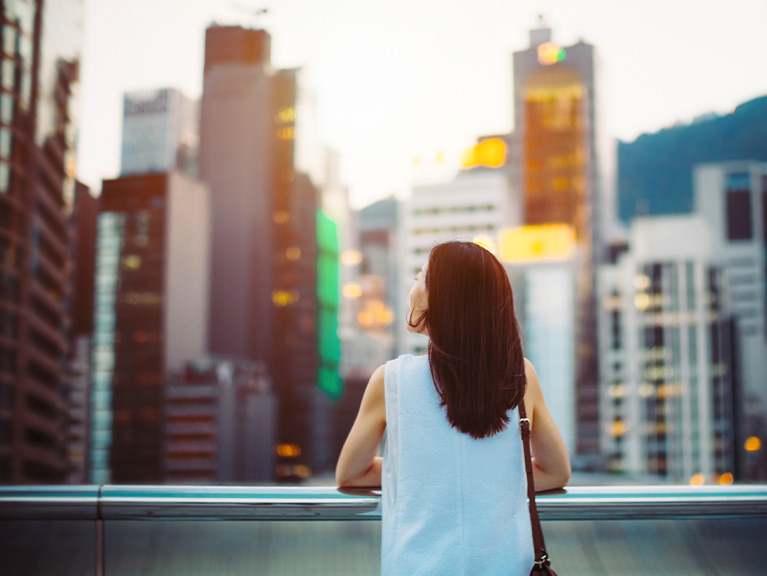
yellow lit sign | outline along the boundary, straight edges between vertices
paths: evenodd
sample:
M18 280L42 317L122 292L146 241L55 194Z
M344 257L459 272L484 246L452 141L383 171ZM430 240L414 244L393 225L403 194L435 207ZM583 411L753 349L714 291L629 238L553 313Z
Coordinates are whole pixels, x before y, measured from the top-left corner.
M543 225L534 225L505 229L500 232L500 246L499 257L501 261L508 263L522 263L527 262L567 260L572 256L575 244L575 233L573 227L563 224L547 224Z
M500 138L489 138L479 143L466 151L463 156L462 161L462 168L466 169L481 166L493 168L498 168L504 165L506 159L507 147L506 143Z

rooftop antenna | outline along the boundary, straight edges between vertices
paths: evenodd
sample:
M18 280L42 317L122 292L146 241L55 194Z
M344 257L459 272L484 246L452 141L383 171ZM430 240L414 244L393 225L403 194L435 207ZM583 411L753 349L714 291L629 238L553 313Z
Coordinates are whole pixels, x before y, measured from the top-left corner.
M250 14L252 19L252 24L251 24L253 28L259 28L259 24L262 20L261 16L268 13L268 8L255 8L237 2L233 2L229 4L236 10L240 12L246 12Z

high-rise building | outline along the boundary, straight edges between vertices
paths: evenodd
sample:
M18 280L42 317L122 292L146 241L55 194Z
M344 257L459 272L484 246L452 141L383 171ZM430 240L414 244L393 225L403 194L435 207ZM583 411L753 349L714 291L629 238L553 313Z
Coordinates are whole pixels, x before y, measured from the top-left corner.
M311 101L302 85L300 70L273 70L270 63L271 38L266 31L214 25L207 29L203 95L201 110L200 175L212 191L212 258L210 324L210 352L224 357L266 362L279 402L278 443L298 446L302 453L295 466L330 467L329 458L316 456L325 424L312 420L327 410L317 404L341 394L338 373L338 231L335 222L321 210L322 177L316 163L324 151L315 147Z
M41 1L3 2L0 26L0 63L2 70L0 101L0 483L55 483L64 480L67 466L64 424L68 412L62 386L64 362L68 346L66 339L69 255L68 250L67 214L71 207L74 183L74 149L77 124L74 109L82 31L83 6L81 0L46 3Z
M598 422L598 376L596 315L594 295L595 264L600 261L600 244L601 228L609 223L610 198L606 184L611 164L610 149L600 114L602 95L598 88L600 80L594 47L581 41L572 46L563 47L553 43L550 28L542 27L530 31L530 47L513 54L513 81L515 129L512 136L512 154L510 170L513 190L521 197L522 222L527 225L564 224L574 228L579 258L576 287L578 317L576 322L577 440L575 465L588 466L595 464L583 458L596 455L599 447Z
M124 97L121 161L121 175L179 171L191 176L197 176L197 154L199 142L198 102L192 100L176 89L165 88L161 89L126 93Z
M211 358L186 363L172 374L166 387L164 452L163 461L164 480L173 484L202 483L236 483L240 484L267 483L272 480L274 473L276 434L276 400L271 389L271 382L263 364L250 362L234 362ZM289 448L283 447L283 452L290 452Z
M91 348L93 327L96 226L98 211L98 199L92 196L88 187L76 181L73 209L69 221L72 262L70 276L70 294L68 310L71 320L68 331L69 349L64 376L64 382L68 414L66 425L67 431L66 439L68 459L67 484L85 484L88 479L88 454L90 431Z
M92 482L152 483L161 481L164 386L169 374L190 359L198 358L207 353L209 265L209 193L204 185L179 173L136 175L104 181L100 200L96 260L96 285L92 367L90 468Z
M735 474L734 414L736 409L731 321L725 294L725 277L715 255L715 241L705 220L698 215L637 218L632 222L629 248L616 262L600 268L601 393L601 446L612 471L655 474L676 482L732 482Z
M574 231L570 226L562 224L548 224L504 229L500 232L497 255L507 271L513 290L516 313L522 335L523 352L535 367L548 407L558 427L569 453L574 453L576 442L575 370L576 350L576 286L578 257Z
M425 336L406 332L406 317L408 312L407 295L418 272L426 261L433 246L440 242L452 240L478 241L494 251L500 231L515 223L507 174L502 170L481 167L460 172L453 180L445 183L414 186L412 196L402 204L400 254L400 265L403 272L399 290L404 300L402 309L403 317L397 322L399 353L420 353L426 350L427 340Z
M694 209L708 224L712 238L712 256L717 262L723 276L723 296L732 318L732 368L736 400L734 404L734 428L736 444L735 474L737 479L754 481L767 479L767 456L764 448L753 450L754 438L763 446L767 445L767 306L767 163L748 161L729 162L696 166L693 171Z

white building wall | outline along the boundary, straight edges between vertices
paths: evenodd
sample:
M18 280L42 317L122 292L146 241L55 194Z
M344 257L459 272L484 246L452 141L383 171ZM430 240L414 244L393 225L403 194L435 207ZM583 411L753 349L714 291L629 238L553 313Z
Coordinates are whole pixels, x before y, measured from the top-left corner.
M729 435L727 414L715 418L715 404L727 412L729 405L721 395L729 380L716 384L721 365L712 356L711 323L725 319L726 303L709 290L708 275L717 268L712 253L712 238L706 222L697 216L639 218L631 224L630 249L615 265L604 266L599 270L600 394L600 449L610 459L612 470L638 474L656 472L649 460L663 453L667 478L686 482L698 473L708 478L726 472L731 453L716 454L715 446ZM646 330L657 330L663 341L651 347L644 341ZM659 271L659 282L653 287L645 272L655 265ZM613 329L616 315L618 330Z
M401 277L400 293L403 300L403 311L405 316L409 306L407 296L419 270L427 261L430 250L438 243L451 240L465 240L472 241L482 237L497 241L500 229L517 223L510 222L510 191L507 176L502 170L475 169L463 172L450 182L415 187L412 196L401 204L401 215L400 263ZM399 318L398 354L424 352L427 344L426 337L408 333L404 321Z
M210 193L204 184L178 173L169 173L168 178L166 221L166 264L164 268L164 295L165 373L178 369L184 362L204 356L208 349L208 323L211 245Z
M767 163L749 162L729 162L697 166L693 173L695 210L709 223L714 241L715 257L720 261L725 277L725 294L728 306L737 324L737 341L744 391L747 396L746 409L749 416L767 417L767 311L767 235L765 231L765 203L767 199ZM727 219L727 203L728 175L742 174L750 192L750 215L751 237L747 239L729 239ZM758 430L752 430L746 434L758 434Z
M576 449L575 338L576 307L575 294L576 267L575 259L562 261L540 262L525 264L504 264L514 289L515 308L522 334L524 356L534 365L550 412L559 429L568 452L573 455Z

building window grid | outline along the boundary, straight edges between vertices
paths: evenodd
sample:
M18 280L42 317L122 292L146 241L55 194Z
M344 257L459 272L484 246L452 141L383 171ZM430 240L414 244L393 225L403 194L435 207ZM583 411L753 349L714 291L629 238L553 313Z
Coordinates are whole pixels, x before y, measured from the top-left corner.
M106 482L110 481L108 457L111 441L112 416L111 407L111 389L115 360L115 309L120 248L124 231L124 216L117 213L105 212L99 215L97 222L98 237L96 259L96 283L94 329L94 343L92 353L93 374L92 379L92 396L93 442L90 452L92 482Z

